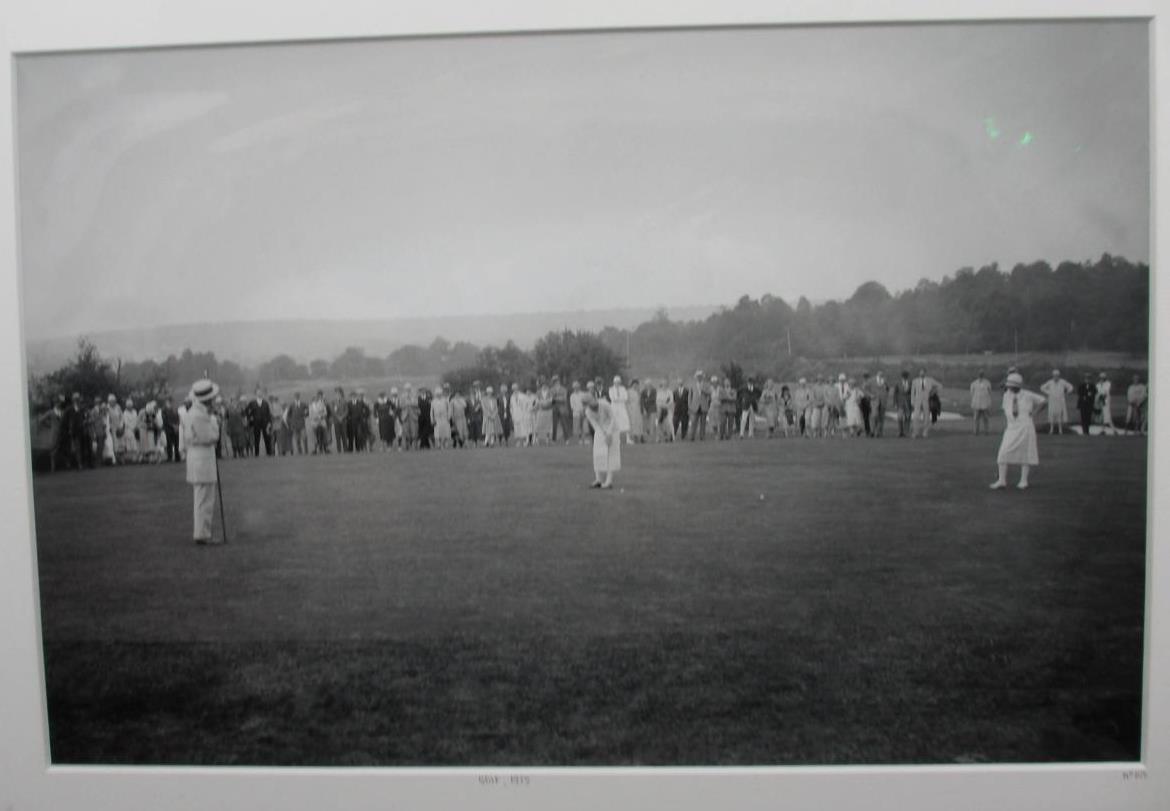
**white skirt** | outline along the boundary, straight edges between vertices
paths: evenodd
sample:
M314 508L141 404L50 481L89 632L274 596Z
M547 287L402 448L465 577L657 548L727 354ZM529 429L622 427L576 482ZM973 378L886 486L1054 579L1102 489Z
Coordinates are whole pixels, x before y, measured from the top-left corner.
M997 458L997 464L1038 465L1038 453L1036 433L1033 423L1028 419L1014 424L1009 424L1004 432Z
M615 472L621 470L621 445L619 435L615 427L614 433L608 438L599 430L594 432L593 453L594 471L599 474Z
M631 428L629 414L626 402L619 405L614 403L614 418L618 431L629 432Z

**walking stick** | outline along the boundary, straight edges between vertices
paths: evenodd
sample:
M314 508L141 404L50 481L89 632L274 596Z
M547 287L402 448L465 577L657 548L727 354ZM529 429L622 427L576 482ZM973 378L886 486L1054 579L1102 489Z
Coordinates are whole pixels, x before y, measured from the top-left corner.
M219 458L216 454L215 459L217 494L218 495L221 517L221 523L224 539L224 544L227 545L228 541L228 537L222 492L222 486L219 468Z

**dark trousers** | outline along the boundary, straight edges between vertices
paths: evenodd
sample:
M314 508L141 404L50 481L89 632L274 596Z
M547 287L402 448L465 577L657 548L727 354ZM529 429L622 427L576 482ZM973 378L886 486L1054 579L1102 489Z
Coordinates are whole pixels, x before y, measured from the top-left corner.
M272 438L270 433L262 428L253 426L253 452L255 456L259 456L260 452L261 438L263 441L266 455L273 456L273 451Z
M884 431L885 411L885 407L883 403L879 402L871 409L872 415L871 425L872 429L872 436L877 437L882 437Z
M178 430L169 426L164 426L164 430L166 441L166 451L168 461L176 462L181 461L180 454L178 448Z
M870 422L871 406L869 398L863 397L860 402L860 409L863 419L865 433L867 436L871 435L871 426Z
M347 427L348 445L347 450L352 450L356 452L360 452L366 450L365 426L357 422L352 422Z
M566 410L562 404L553 402L552 411L552 441L555 442L558 438L558 428L561 429L562 438L568 438L571 434L571 425L569 430L565 430L562 424L562 419L563 415Z
M1090 428L1094 412L1091 406L1088 408L1080 408L1079 410L1081 426L1084 436L1090 436Z

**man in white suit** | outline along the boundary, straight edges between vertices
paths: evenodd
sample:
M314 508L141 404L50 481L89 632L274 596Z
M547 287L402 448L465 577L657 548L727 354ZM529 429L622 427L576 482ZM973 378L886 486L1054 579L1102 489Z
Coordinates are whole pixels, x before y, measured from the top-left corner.
M184 428L187 466L186 479L193 486L194 500L194 539L196 544L204 545L223 543L212 539L212 525L214 512L217 477L215 450L220 434L219 420L207 407L219 393L218 385L204 378L193 385L190 396L192 403L187 412Z
M929 400L931 392L939 388L939 382L928 376L925 368L921 368L917 377L912 381L911 392L911 405L913 425L913 432L912 436L916 438L921 435L924 439L928 436L931 423L931 417L929 407Z

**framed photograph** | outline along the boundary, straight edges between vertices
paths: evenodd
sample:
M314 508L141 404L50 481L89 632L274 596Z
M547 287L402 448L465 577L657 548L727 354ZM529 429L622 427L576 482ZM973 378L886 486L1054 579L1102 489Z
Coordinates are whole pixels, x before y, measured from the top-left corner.
M838 808L1157 809L1170 800L1166 518L1156 496L1167 465L1159 443L1166 293L1155 274L1164 172L1166 10L1161 2L985 3L566 3L255 3L166 8L139 0L100 4L16 2L5 9L0 236L6 313L0 377L20 419L0 469L8 530L0 571L0 808Z

